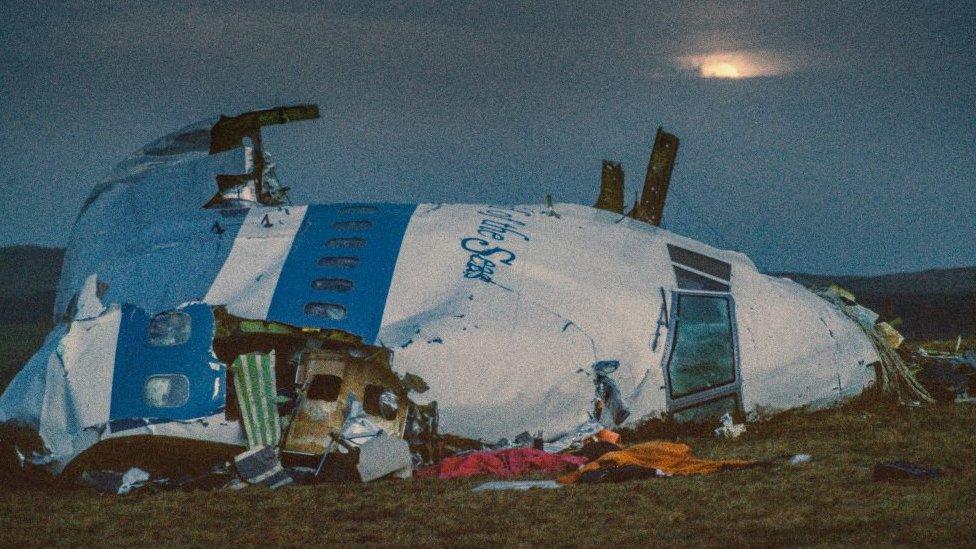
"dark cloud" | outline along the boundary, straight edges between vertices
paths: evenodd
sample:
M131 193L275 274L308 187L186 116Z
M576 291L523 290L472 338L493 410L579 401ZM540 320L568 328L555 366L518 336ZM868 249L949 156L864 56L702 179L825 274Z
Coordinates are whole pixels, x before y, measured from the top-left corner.
M323 120L268 131L280 173L304 200L469 201L540 202L548 192L563 201L591 202L595 196L601 157L623 160L631 190L640 183L653 130L661 123L683 138L665 222L675 231L748 253L765 268L864 272L976 263L974 175L976 59L970 25L976 11L968 2L923 6L908 2L767 2L495 4L468 3L349 3L320 8L262 2L196 3L178 9L156 3L2 7L0 75L0 179L11 198L0 242L63 243L84 196L122 156L165 132L204 117L282 103L318 102ZM777 68L742 80L703 79L680 61L724 52L742 52Z

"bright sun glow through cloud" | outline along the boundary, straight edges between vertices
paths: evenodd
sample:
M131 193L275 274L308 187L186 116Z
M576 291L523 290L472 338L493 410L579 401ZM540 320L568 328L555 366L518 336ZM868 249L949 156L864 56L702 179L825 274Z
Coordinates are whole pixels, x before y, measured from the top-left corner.
M679 57L677 61L682 69L698 71L700 78L711 78L738 79L785 74L792 71L795 67L783 57L766 51L731 51L729 52L718 52L702 55L692 55Z

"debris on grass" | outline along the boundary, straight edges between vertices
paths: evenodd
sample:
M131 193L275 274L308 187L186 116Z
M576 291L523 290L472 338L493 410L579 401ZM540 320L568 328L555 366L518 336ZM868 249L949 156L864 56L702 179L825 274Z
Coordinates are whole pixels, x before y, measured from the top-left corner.
M561 488L565 485L553 480L520 480L516 481L489 481L479 485L471 490L475 492L488 491L521 491L533 489L554 489Z
M874 466L872 476L873 480L878 481L905 480L905 479L926 480L937 478L943 476L943 472L938 469L906 461L887 461L878 463Z

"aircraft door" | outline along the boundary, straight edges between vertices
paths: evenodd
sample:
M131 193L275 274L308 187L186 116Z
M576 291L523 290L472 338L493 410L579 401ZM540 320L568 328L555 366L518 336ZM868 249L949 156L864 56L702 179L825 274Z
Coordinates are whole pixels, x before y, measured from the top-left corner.
M678 422L709 421L727 412L733 413L742 411L740 360L733 297L727 293L679 290L671 293L670 322L668 342L664 354L663 365L668 413Z

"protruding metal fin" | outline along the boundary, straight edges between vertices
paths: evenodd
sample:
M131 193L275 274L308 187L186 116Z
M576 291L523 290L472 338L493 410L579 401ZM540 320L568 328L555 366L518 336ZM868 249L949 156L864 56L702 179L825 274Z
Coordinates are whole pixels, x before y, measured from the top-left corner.
M624 173L620 163L607 160L603 160L601 175L601 181L600 194L594 207L617 213L622 214L624 210Z
M656 226L660 226L667 193L678 150L679 140L675 135L667 133L659 126L656 135L654 145L647 169L643 191L639 201L629 215L634 218Z

